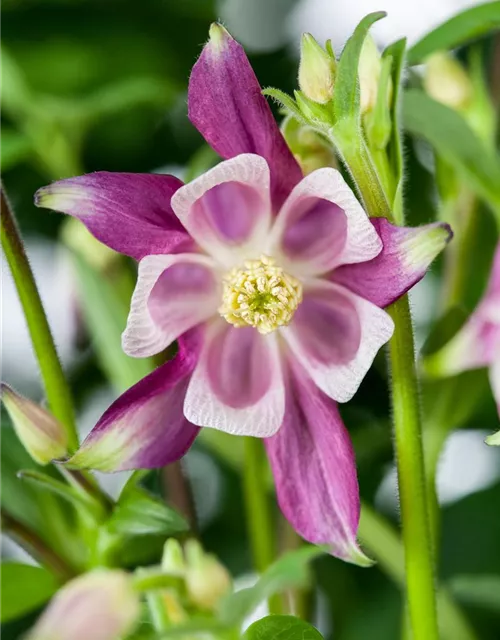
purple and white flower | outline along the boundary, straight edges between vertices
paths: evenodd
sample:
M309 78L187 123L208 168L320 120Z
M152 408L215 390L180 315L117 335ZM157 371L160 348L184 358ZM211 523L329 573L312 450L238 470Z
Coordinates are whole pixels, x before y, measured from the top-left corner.
M329 544L334 555L352 562L368 563L356 542L360 505L353 448L335 403L351 399L381 346L391 338L394 323L384 309L422 278L428 265L451 237L447 225L434 224L416 229L398 228L383 219L370 220L338 171L331 168L319 169L305 177L288 149L241 46L220 25L212 25L209 40L192 71L189 87L189 117L207 141L226 160L186 186L171 176L97 173L61 181L39 190L36 204L77 216L103 243L139 261L139 275L123 340L124 351L135 357L156 355L177 340L178 354L125 393L107 410L69 463L76 466L110 471L163 466L180 458L189 449L201 427L211 427L235 434L264 438L274 475L280 507L295 529L309 542Z

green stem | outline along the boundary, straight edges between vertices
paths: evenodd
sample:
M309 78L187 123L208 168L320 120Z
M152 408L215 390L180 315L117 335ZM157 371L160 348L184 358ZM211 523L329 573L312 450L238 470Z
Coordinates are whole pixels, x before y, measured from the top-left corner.
M275 549L272 518L269 507L266 456L261 439L245 436L244 463L243 475L247 525L255 568L259 573L263 573L275 558ZM269 604L270 613L281 613L281 605L280 598L275 596L270 599Z
M419 392L416 372L413 330L408 297L404 296L388 309L395 325L394 335L389 344L389 359L391 371L393 413L403 538L405 553L407 599L414 640L439 640L432 549L426 488L419 403ZM352 126L339 128L337 124L333 131L332 139L353 177L362 196L367 213L371 216L384 217L394 220L400 225L404 223L403 210L394 216L388 204L388 199L360 130L355 130Z
M51 411L66 429L70 449L77 449L78 441L72 402L70 391L61 366L44 309L40 297L17 226L14 216L2 186L1 195L1 244L8 262L25 315L33 346L39 365Z

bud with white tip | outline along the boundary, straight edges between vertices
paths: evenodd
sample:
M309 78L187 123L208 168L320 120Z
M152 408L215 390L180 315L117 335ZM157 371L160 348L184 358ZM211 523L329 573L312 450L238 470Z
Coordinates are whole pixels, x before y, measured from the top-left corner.
M467 108L470 104L473 97L473 88L472 83L466 71L458 61L452 55L447 52L437 52L427 58L424 76L424 87L431 98L454 109L459 110Z
M335 77L336 63L335 59L321 47L311 34L306 33L302 35L301 48L301 53L298 78L300 88L306 97L315 102L323 104L327 103L332 97Z
M129 575L119 570L97 570L72 580L59 591L52 600L28 635L26 640L115 640L126 636L136 624L140 611L140 602Z
M222 597L228 592L231 587L231 578L226 568L211 554L206 554L196 540L189 540L185 546L185 550L187 562L186 579L186 585L189 596L193 603L201 609L208 610L214 610Z
M41 465L45 465L56 459L65 457L68 452L68 440L66 431L59 421L47 411L32 401L18 394L5 383L1 383L1 396L5 407L11 419L14 428L19 439L32 458Z
M381 57L376 44L369 33L364 41L361 52L358 65L358 74L360 89L360 109L362 114L366 114L376 106L379 83L382 69ZM391 88L388 93L387 100L389 101Z

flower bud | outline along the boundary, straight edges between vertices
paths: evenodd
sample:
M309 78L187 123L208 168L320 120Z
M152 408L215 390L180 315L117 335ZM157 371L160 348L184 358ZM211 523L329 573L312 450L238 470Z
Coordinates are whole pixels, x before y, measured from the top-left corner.
M120 255L96 239L79 220L68 216L63 223L61 234L61 238L64 244L70 249L82 257L99 272L103 272L110 268L113 264L120 260Z
M427 92L433 99L454 109L458 110L466 108L471 102L473 95L473 88L472 83L462 65L450 54L446 52L437 52L427 58L424 79L424 86Z
M485 439L486 444L493 446L500 446L500 431L499 431L494 434L489 436Z
M281 129L289 147L300 166L304 175L307 175L318 168L329 167L338 168L336 157L332 146L327 143L312 127L306 126L299 122L294 118L289 116L285 118L282 124Z
M187 562L186 581L186 585L189 596L193 603L201 609L210 610L214 610L222 596L226 594L231 587L231 579L229 574L225 567L211 554L206 554L196 540L189 540L185 546Z
M301 48L301 53L298 77L299 87L306 97L315 102L323 104L328 102L332 97L335 75L336 63L335 59L326 52L317 42L312 35L307 33L302 35Z
M46 465L52 460L65 457L68 452L68 441L67 434L62 424L53 417L49 412L30 400L18 394L6 384L1 383L1 394L4 405L11 419L14 428L19 439L32 458L41 465Z
M186 564L185 562L182 548L179 542L173 538L169 538L165 544L164 547L161 565L164 572L169 575L184 576L186 569Z
M376 45L370 34L368 34L363 44L358 65L358 75L360 87L360 106L361 114L365 114L374 108L377 100L377 96L382 67L380 54ZM386 99L390 101L390 92Z
M130 577L125 572L118 570L97 570L72 580L57 593L28 635L26 640L114 640L123 637L132 631L140 612L139 596L134 590Z

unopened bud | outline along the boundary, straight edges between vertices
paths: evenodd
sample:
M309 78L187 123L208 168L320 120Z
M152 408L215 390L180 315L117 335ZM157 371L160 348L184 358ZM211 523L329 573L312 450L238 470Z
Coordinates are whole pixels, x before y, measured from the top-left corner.
M199 543L194 540L189 540L185 546L187 563L186 580L186 585L189 596L193 603L201 609L208 610L214 610L221 598L228 592L231 587L231 578L226 568L211 554L206 554L203 550Z
M500 431L499 431L494 434L489 436L485 439L486 444L493 446L500 446Z
M32 458L41 465L45 465L53 460L65 457L68 452L68 442L67 433L62 424L47 411L32 401L18 394L6 384L1 383L1 396L5 407L11 419L14 428L19 439Z
M307 175L318 168L329 167L338 168L336 157L332 146L330 145L311 127L304 125L294 118L289 116L285 118L282 124L281 129L289 147L300 166L304 175Z
M134 627L140 612L140 605L138 595L134 590L130 578L125 572L118 570L97 570L72 580L57 593L28 635L26 640L114 640L126 636Z
M311 34L306 33L302 35L301 48L301 53L298 77L299 87L306 97L316 102L323 104L328 102L332 97L335 77L336 63L335 59L321 47Z
M471 102L473 95L473 88L472 83L465 70L462 66L451 54L444 52L437 52L429 57L426 61L424 80L424 86L426 91L433 99L454 109L460 110L466 108Z
M361 114L365 114L372 110L375 106L377 99L378 90L382 67L380 54L373 38L368 34L364 41L361 52L358 65L358 75L360 87L360 106ZM389 103L390 98L390 93L387 98Z
M68 216L65 220L62 228L61 237L65 245L82 257L99 272L105 271L120 259L120 255L96 239L79 220Z
M186 570L186 565L182 548L179 542L173 538L169 538L165 544L164 547L161 565L164 572L169 575L183 576Z

